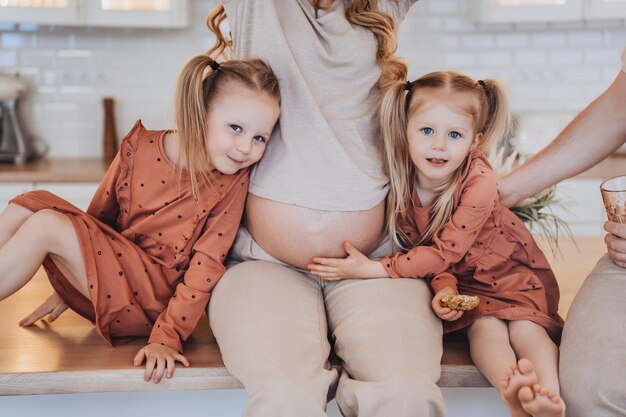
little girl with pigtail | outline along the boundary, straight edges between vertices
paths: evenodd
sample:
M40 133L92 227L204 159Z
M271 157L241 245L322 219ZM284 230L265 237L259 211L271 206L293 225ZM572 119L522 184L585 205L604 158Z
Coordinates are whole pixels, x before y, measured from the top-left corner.
M85 212L53 194L43 190L26 193L14 198L0 216L0 301L26 284L42 264L55 291L41 306L19 323L27 327L45 316L52 321L69 307L94 323L98 332L109 345L114 346L134 337L149 337L148 343L134 358L135 367L145 362L145 380L159 382L163 376L172 377L177 362L190 366L183 352L183 343L193 331L207 304L213 288L225 271L224 261L239 226L247 193L249 167L261 158L280 112L280 97L277 78L269 67L260 59L234 60L219 64L208 55L199 55L188 61L180 75L176 99L176 130L147 130L139 120L122 141L119 151Z
M326 280L361 278L427 278L435 294L431 304L435 314L443 320L444 333L460 330L468 336L472 361L498 390L512 417L563 417L565 406L559 395L557 342L562 328L562 320L557 314L559 291L555 277L545 257L520 219L508 209L500 205L495 174L484 154L506 135L510 118L504 88L495 80L474 80L460 72L432 72L412 82L396 83L383 96L379 119L384 141L385 166L391 185L387 201L388 232L402 251L379 260L370 260L349 242L345 242L346 258L314 258L309 267L310 272ZM458 294L475 297L478 304L475 308L467 310Z

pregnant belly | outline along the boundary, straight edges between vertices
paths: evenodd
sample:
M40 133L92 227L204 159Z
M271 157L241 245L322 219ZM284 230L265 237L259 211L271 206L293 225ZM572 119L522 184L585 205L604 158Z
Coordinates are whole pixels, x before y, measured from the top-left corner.
M384 201L370 209L362 211L336 212L315 210L277 202L249 194L246 205L246 221L247 227L253 238L264 250L277 259L304 270L313 256L342 257L346 256L343 246L344 241L349 241L362 252L367 254L377 247L381 239L384 226Z

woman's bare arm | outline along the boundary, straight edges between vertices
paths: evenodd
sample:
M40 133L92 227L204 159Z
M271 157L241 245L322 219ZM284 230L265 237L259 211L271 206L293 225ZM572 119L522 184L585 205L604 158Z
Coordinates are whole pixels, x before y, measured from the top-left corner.
M549 145L528 161L498 181L501 202L506 206L510 207L522 200L562 180L587 170L610 155L626 141L626 73L620 71L616 78L606 91L593 101L567 125L564 129Z

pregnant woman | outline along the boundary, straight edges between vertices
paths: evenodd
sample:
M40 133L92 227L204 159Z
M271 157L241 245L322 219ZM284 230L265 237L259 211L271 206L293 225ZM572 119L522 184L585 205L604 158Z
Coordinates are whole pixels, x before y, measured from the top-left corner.
M395 56L397 27L415 0L225 0L209 15L209 25L217 34L219 47L225 45L217 24L226 18L230 26L235 58L261 57L279 77L283 105L280 122L268 143L265 156L252 174L244 226L240 229L231 254L232 265L215 288L208 310L210 323L229 371L243 383L249 395L244 416L324 417L327 402L337 387L336 398L343 415L364 417L443 416L445 411L438 382L442 349L442 326L430 309L431 294L424 280L398 279L359 279L325 282L305 271L313 256L344 257L343 242L349 241L372 258L392 254L391 242L383 237L387 183L378 146L380 135L375 123L381 92L389 82L406 79L406 65ZM341 375L328 362L332 348L343 363Z

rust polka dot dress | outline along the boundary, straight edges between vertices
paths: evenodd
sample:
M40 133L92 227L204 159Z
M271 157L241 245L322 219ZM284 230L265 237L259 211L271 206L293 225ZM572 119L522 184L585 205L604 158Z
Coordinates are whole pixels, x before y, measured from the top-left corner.
M475 309L466 313L457 321L443 323L445 333L464 328L482 316L489 315L505 320L530 320L543 326L554 340L559 340L563 322L557 313L559 297L558 284L547 260L520 219L508 209L500 206L495 174L485 156L479 151L473 151L454 197L454 211L450 220L429 246L417 246L405 253L399 253L381 260L383 266L391 277L428 278L435 293L448 286L463 294L479 296L481 304ZM422 207L416 192L413 192L412 212L406 224L399 225L404 234L416 243L428 224L430 207Z
M35 191L21 195L10 201L33 211L52 209L67 215L72 221L81 245L91 301L70 285L51 259L47 257L44 267L53 286L69 307L95 323L97 330L110 345L120 344L135 336L149 336L149 343L161 343L182 352L182 343L191 333L203 313L213 287L225 271L223 263L239 226L248 186L248 171L242 170L230 176L215 171L215 185L201 184L199 203L194 200L185 171L179 182L179 171L164 153L163 139L167 131L149 131L138 121L121 143L120 150L99 187L86 213L60 198L46 191Z

